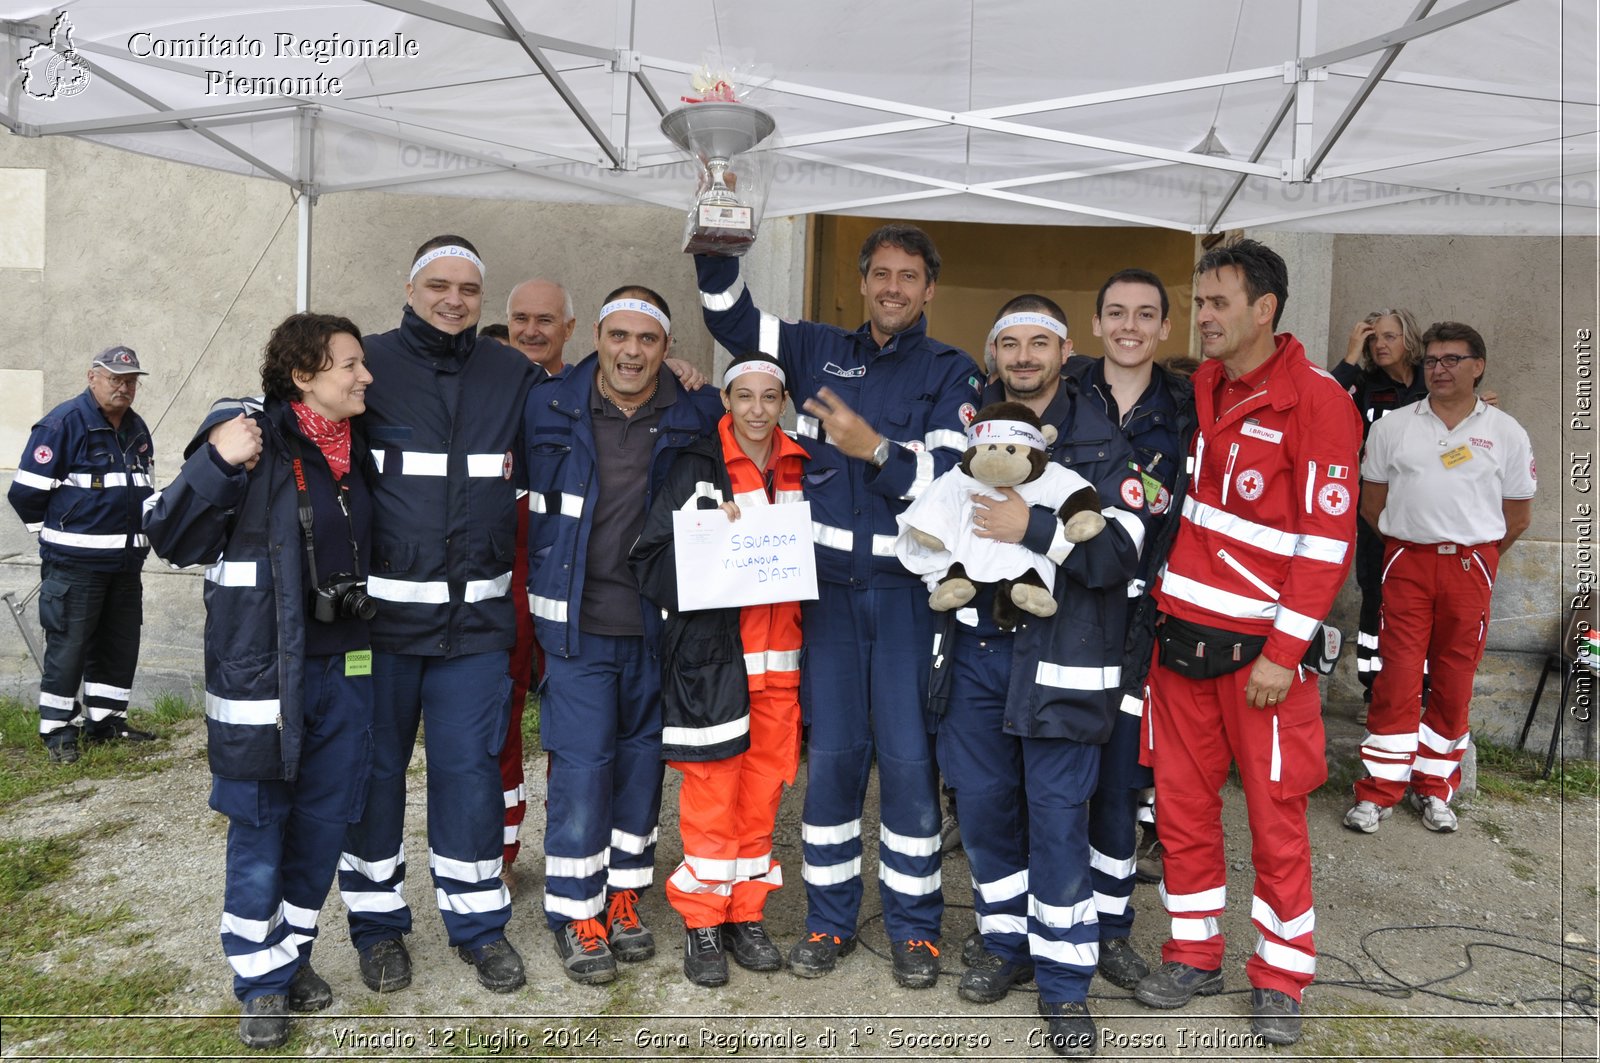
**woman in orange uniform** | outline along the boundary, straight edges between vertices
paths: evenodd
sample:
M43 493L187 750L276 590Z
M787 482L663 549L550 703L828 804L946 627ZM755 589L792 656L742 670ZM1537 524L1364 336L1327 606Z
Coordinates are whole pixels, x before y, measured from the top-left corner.
M680 612L672 540L674 511L719 508L734 522L753 507L800 501L801 474L807 453L778 426L787 399L786 380L777 361L761 353L738 357L724 375L723 401L726 410L717 437L689 445L676 460L630 559L644 595L668 612L660 649L662 671L663 757L682 774L679 820L685 858L666 884L668 900L685 920L684 972L696 985L719 986L728 980L727 955L749 970L774 971L782 967L782 954L767 935L762 920L766 895L782 884L781 866L772 858L772 838L783 785L795 781L800 745L799 675L801 636L799 602Z

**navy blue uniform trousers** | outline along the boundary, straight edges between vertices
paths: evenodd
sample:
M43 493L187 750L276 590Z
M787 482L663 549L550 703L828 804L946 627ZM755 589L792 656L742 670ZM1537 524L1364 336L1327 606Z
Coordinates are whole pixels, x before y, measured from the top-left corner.
M221 940L234 974L234 992L241 1001L284 992L301 964L309 962L319 911L329 891L347 827L361 816L370 766L374 685L370 676L345 676L343 655L308 658L305 663L302 748L297 780L239 780L213 776L210 806L229 817Z

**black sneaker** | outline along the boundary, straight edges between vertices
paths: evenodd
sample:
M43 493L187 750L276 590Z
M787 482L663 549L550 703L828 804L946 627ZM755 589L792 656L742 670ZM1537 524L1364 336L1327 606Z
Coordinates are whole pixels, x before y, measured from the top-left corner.
M109 719L88 724L84 730L84 740L90 744L98 744L119 741L146 742L158 740L159 735L131 727L126 720Z
M730 976L719 927L686 928L683 967L685 976L692 984L705 987L717 987L727 984Z
M961 951L961 960L964 967L972 968L979 965L985 953L983 938L981 932L974 930L964 939Z
M1164 849L1158 837L1147 830L1143 836L1144 840L1136 851L1135 880L1140 883L1149 884L1159 883L1162 879L1164 871Z
M604 928L596 918L568 923L554 931L555 947L568 977L579 984L600 984L612 981L616 974L616 960L608 944Z
M77 732L74 728L66 728L51 735L43 740L51 763L71 764L77 762L80 756Z
M331 1005L333 997L330 985L316 973L308 963L302 963L296 972L287 990L287 1006L290 1011L302 1013L324 1010Z
M896 941L891 943L894 979L901 987L914 989L927 988L934 985L940 972L939 951L932 941L913 939L905 941Z
M1133 947L1130 940L1124 937L1100 941L1097 968L1100 975L1113 984L1124 989L1134 989L1140 981L1151 972L1148 964Z
M1267 1043L1277 1045L1292 1045L1300 1039L1302 1030L1301 1004L1280 990L1255 988L1252 992L1251 1003L1251 1030Z
M1058 1055L1072 1057L1094 1056L1098 1030L1084 1002L1047 1003L1041 998L1038 1012L1048 1021L1043 1040Z
M817 978L833 971L839 959L853 951L858 940L854 937L842 938L826 933L808 932L806 936L796 943L789 955L790 972L801 978Z
M273 1048L281 1046L289 1039L290 1021L286 1009L286 997L282 994L272 994L251 999L244 1004L240 1022L238 1036L245 1045L252 1048Z
M1014 985L1031 981L1034 976L1034 964L1029 960L1009 960L991 952L984 952L977 963L968 966L959 983L958 994L962 999L979 1004L995 1003L1004 998Z
M651 959L656 953L656 945L651 931L643 925L637 913L638 893L630 889L611 894L606 920L606 934L610 950L618 961L631 963Z
M504 936L479 947L457 946L458 957L475 966L479 983L491 992L503 993L512 991L525 983L524 963L517 951Z
M1160 1009L1173 1009L1183 1007L1196 995L1204 996L1215 995L1224 989L1221 969L1201 969L1179 962L1165 962L1157 969L1139 981L1135 989L1135 998L1145 1005Z
M390 938L381 940L359 951L359 967L362 980L371 990L381 993L397 991L406 988L411 982L412 976L411 963L408 951L402 939Z
M739 966L752 971L765 972L780 970L784 964L781 952L768 935L761 921L723 923L721 927L721 944Z

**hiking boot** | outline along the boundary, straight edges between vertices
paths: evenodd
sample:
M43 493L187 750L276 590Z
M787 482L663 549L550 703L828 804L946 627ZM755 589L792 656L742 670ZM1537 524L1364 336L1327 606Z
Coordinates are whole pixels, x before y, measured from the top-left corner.
M391 992L406 988L411 983L412 975L409 953L402 939L390 938L381 940L359 951L359 967L362 980L372 990L380 993Z
M939 853L946 854L959 849L961 845L961 833L959 821L953 811L944 816L940 828Z
M966 937L963 942L960 956L963 966L969 968L979 966L985 953L983 937L981 932L975 930Z
M1251 997L1251 1030L1267 1043L1277 1045L1292 1045L1300 1039L1302 1030L1300 1003L1279 990L1254 988Z
M1221 969L1204 970L1179 962L1164 962L1160 967L1139 981L1135 989L1135 998L1148 1006L1160 1009L1173 1009L1183 1007L1196 995L1207 996L1220 993L1224 987Z
M131 727L126 720L116 720L108 719L90 723L84 728L84 740L90 744L99 744L117 741L146 742L158 740L159 735Z
M719 927L686 928L684 947L683 971L688 981L695 985L706 987L724 986L729 981L729 970Z
M1364 833L1371 834L1377 831L1382 820L1387 819L1392 813L1392 807L1378 805L1371 801L1359 800L1346 812L1342 822L1346 828Z
M834 970L839 958L849 954L855 947L858 940L854 937L844 938L824 933L810 932L796 943L789 955L790 972L801 978L817 978Z
M281 1046L289 1039L290 1021L286 1011L286 1000L284 994L270 994L245 1001L241 1015L238 1035L243 1044L252 1048L273 1048Z
M720 930L722 945L739 966L752 971L765 972L780 970L784 964L781 952L768 935L762 922L756 921L722 923Z
M1144 838L1149 844L1142 844L1136 853L1135 880L1140 883L1151 884L1160 883L1164 873L1164 848L1159 839L1150 831L1145 831Z
M962 999L979 1004L995 1003L1004 998L1014 985L1031 981L1034 976L1034 964L1029 960L1017 960L1007 959L993 952L984 952L979 958L979 962L968 966L959 983L958 994Z
M1420 813L1423 825L1430 831L1447 833L1456 831L1458 827L1457 815L1443 799L1431 796L1423 797L1413 791L1408 794L1411 806Z
M503 993L512 991L525 983L524 963L517 951L504 936L479 947L457 946L458 957L475 966L479 983L491 992Z
M1084 1002L1047 1003L1041 997L1038 1008L1040 1014L1048 1021L1043 1040L1058 1055L1073 1057L1094 1056L1098 1030Z
M656 947L653 935L641 922L636 911L638 896L636 890L619 890L611 895L606 920L607 939L611 951L618 961L631 963L650 959L656 954Z
M333 997L330 985L314 971L309 963L302 963L293 977L287 991L287 1006L290 1011L302 1013L324 1010L331 1005Z
M616 961L608 944L604 928L596 918L567 923L554 931L555 947L568 977L579 984L599 984L612 981L616 973Z
M901 987L914 989L927 988L934 985L940 970L938 959L939 951L932 941L913 939L905 941L896 941L891 943L894 979Z
M1130 939L1123 937L1100 941L1097 968L1100 975L1113 984L1124 989L1134 989L1138 982L1150 973L1148 964L1132 945Z
M49 759L52 763L71 764L79 761L80 753L76 729L67 728L44 739Z

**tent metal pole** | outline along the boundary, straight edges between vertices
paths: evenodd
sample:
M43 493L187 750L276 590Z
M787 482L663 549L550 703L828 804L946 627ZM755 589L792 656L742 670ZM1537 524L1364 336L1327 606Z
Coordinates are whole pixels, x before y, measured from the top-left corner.
M297 202L297 233L296 310L302 314L310 309L313 225L315 161L315 113L303 110L297 117L301 177Z
M1287 118L1294 105L1296 98L1297 86L1292 86L1285 93L1273 118L1259 140L1250 157L1252 162L1258 161L1265 153L1271 141ZM1246 175L1239 173L1204 227L1206 233L1216 232L1218 225L1245 182Z
M1404 25L1396 30L1317 55L1304 57L1301 64L1306 68L1325 67L1428 35L1517 2L1517 0L1465 0L1441 13Z
M1314 150L1306 166L1306 178L1313 177L1336 143L1382 80L1404 47L1404 41L1385 50L1323 140ZM1436 0L1421 0L1407 20L1408 25L1424 19L1435 5Z
M1311 72L1297 65L1296 70L1297 78L1294 84L1294 104L1295 120L1291 145L1291 158L1286 162L1283 179L1297 183L1306 179L1306 159L1313 142L1315 87ZM1296 55L1303 56L1315 47L1318 0L1300 0Z
M1446 161L1456 158L1592 135L1597 132L1597 128L1591 125L1565 134L1555 127L1524 130L1512 135L1464 144L1458 144L1444 149L1329 168L1320 176L1324 181Z

